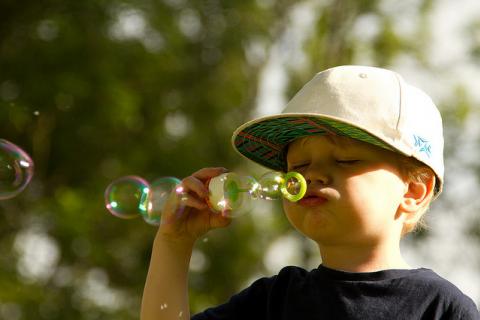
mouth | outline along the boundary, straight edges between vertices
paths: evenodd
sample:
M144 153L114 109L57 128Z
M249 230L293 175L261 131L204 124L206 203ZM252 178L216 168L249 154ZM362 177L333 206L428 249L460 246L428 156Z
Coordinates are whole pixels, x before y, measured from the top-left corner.
M319 206L327 202L328 200L324 197L313 195L307 195L297 202L299 203L298 204L305 207L312 207Z

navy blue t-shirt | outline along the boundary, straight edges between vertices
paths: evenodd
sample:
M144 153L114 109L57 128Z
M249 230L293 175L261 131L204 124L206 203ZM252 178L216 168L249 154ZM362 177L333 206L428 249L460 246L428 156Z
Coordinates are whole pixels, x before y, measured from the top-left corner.
M231 297L228 302L193 316L191 320L232 320L236 319L247 320L281 320L352 319L366 320L371 319L396 319L415 320L453 319L476 320L480 319L480 315L473 301L452 284L431 270L423 268L410 270L397 269L363 273L353 273L334 270L321 265L310 272L298 267L284 267L278 275L268 278L262 278L254 282L250 287Z

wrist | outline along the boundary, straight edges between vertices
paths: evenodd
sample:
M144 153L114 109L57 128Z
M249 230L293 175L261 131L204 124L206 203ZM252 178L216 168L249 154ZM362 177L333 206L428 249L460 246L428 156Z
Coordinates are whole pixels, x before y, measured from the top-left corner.
M173 249L176 251L187 251L191 252L196 240L191 238L185 237L174 237L170 235L164 234L158 231L154 240L154 245L161 245L165 247Z

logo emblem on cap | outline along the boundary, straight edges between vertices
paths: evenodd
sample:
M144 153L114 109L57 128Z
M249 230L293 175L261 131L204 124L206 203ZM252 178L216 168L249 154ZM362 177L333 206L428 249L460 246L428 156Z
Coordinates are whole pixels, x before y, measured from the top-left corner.
M417 150L419 152L424 152L429 158L431 155L431 145L428 140L416 135L413 135L414 141L414 146Z

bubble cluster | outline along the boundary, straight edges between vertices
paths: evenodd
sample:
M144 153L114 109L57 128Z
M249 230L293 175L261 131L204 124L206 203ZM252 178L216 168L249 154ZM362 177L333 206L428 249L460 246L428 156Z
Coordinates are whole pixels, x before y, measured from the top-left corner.
M4 139L0 139L0 200L9 199L14 197L24 190L31 180L33 176L34 168L34 163L28 154L16 145Z
M275 200L280 199L283 197L290 201L295 202L301 199L305 195L307 184L303 176L296 172L289 172L285 174L280 172L268 172L259 179L259 187L257 194L259 198L267 200Z
M106 208L110 213L116 217L124 219L131 219L141 217L147 224L158 226L160 223L162 212L170 194L179 184L181 181L173 177L165 177L154 180L151 184L143 178L135 175L130 175L119 178L110 183L106 189L104 195ZM175 203L180 211L181 204Z
M229 172L210 179L208 183L209 195L207 203L213 211L232 218L240 216L250 211L255 201L260 199L271 200L281 199L283 197L290 201L298 201L303 197L306 191L306 181L299 173L293 172L284 173L276 172L269 172L262 176L259 181L249 176L241 176L233 172ZM109 185L105 192L105 200L107 209L116 217L127 219L141 216L148 224L159 225L169 197L174 197L175 202L171 202L176 208L176 214L180 217L185 207L182 201L185 194L180 180L174 177L163 177L155 180L150 184L143 178L136 176L126 176L116 180Z

